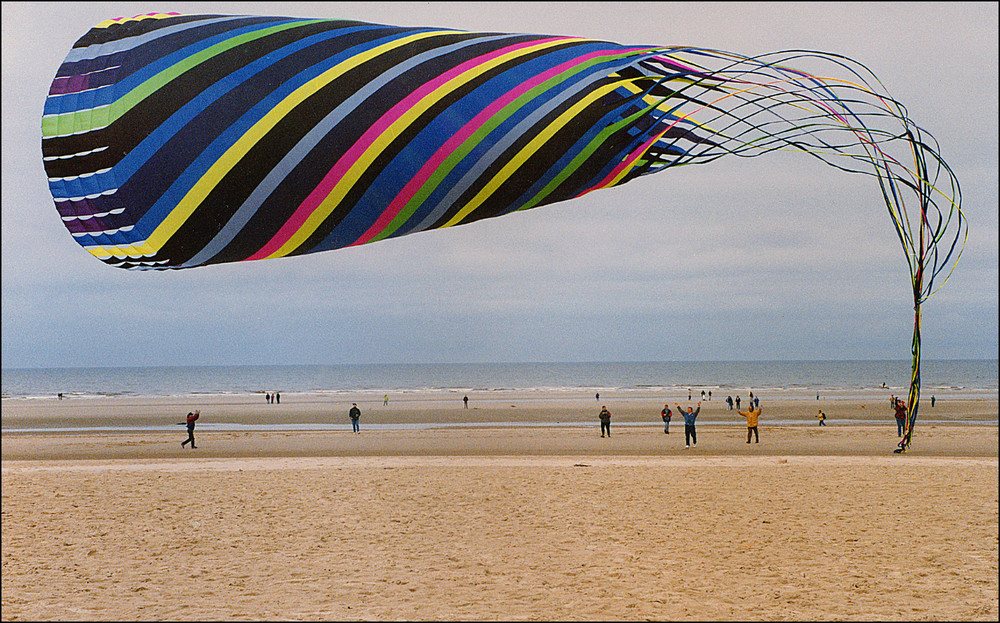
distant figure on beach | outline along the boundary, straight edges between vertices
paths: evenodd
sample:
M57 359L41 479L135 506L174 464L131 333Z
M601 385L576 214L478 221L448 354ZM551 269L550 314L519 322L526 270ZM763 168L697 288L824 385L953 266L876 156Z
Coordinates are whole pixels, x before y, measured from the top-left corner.
M735 399L736 409L738 410L740 409L741 399L739 395L737 395Z
M726 402L728 407L728 411L733 409L734 402L732 396L727 396Z
M387 394L385 394L384 397L383 402L384 406L387 406L389 402L389 398Z
M273 398L274 402L278 404L280 404L280 394L279 392L275 392Z
M897 425L897 429L898 437L902 437L905 426L906 418L906 405L904 401L896 399L895 410L895 417Z
M701 396L703 401L705 400L706 394L705 390L702 390L701 392Z
M267 404L270 404L272 399L270 394L271 393L267 392L265 394Z
M699 400L697 409L694 410L688 405L686 414L676 402L675 405L683 416L685 421L685 435L686 449L697 445L697 438L695 424L696 419L700 411L701 402Z
M711 401L712 399L712 392L710 389L708 392L708 400Z
M820 409L818 412L817 418L819 421L819 426L826 426L825 422L826 418L826 416L824 412Z
M669 428L672 412L668 404L665 404L663 409L661 412L661 417L663 421L664 425L664 430L665 434L669 434Z
M599 392L595 394L595 400L599 402L600 400L600 396Z
M359 419L361 415L361 412L356 403L352 403L352 407L349 412L349 416L351 420L353 432L356 434L360 434L359 425Z
M607 436L610 437L611 435L610 431L611 415L606 406L602 406L602 409L599 415L601 430L601 438L605 437L605 431L607 432Z
M61 392L58 393L58 398L59 400L63 400L64 398L64 394Z
M758 419L761 412L760 408L756 406L746 412L739 412L740 415L745 417L747 422L747 442L749 445L752 435L755 439L755 443L759 443L758 423Z
M468 405L469 399L467 395L466 394L463 398L464 408L467 409L468 409Z
M192 449L196 448L194 436L195 423L200 415L200 411L198 409L194 412L187 413L186 422L178 424L186 424L188 436L186 440L181 442L181 446L185 447L187 443L191 444Z
M759 396L755 396L753 399L753 406L754 408L758 408L759 406Z
M691 390L689 387L688 394L688 399L690 402L691 398Z
M931 398L931 407L933 408L935 405L936 399L934 395L932 395ZM61 394L60 395L61 397Z

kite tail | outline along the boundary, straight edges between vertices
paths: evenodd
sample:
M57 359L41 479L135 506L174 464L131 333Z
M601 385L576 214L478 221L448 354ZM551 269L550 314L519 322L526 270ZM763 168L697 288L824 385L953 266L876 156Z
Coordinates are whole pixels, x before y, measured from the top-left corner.
M921 304L918 298L915 302L914 330L912 344L912 374L907 403L908 408L904 432L902 439L894 453L904 453L909 447L918 411L921 384L920 367L920 351L921 337L920 333L921 321Z

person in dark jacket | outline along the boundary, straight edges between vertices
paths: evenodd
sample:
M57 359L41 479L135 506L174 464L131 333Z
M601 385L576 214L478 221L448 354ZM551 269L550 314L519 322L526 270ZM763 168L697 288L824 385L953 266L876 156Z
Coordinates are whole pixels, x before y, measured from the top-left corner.
M351 420L353 431L356 434L360 434L359 425L359 419L361 415L361 412L356 403L352 403L352 407L349 412L349 416Z
M602 406L602 410L599 414L600 423L601 427L601 438L605 437L605 431L607 432L607 436L610 437L611 435L610 431L611 415L606 406Z
M187 428L188 437L185 441L181 442L182 447L185 447L187 443L191 444L192 449L196 448L194 436L195 423L200 415L200 411L196 410L194 413L188 412L185 423Z
M695 426L695 422L697 417L700 412L700 407L701 403L699 400L697 409L693 409L689 406L686 413L682 410L679 404L675 403L675 405L683 416L685 421L685 435L686 449L697 445L697 438Z

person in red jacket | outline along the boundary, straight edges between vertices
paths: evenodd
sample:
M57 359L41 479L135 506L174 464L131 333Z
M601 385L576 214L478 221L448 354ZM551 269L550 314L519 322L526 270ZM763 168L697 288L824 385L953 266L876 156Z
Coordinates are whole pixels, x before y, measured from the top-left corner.
M197 410L193 413L189 412L185 422L187 429L188 437L185 441L181 442L182 447L186 446L187 442L191 444L192 449L196 448L194 436L195 421L199 418L201 412Z
M897 399L894 406L898 437L902 437L904 431L906 420L906 406L904 401Z
M664 432L669 435L669 427L671 419L672 414L671 410L667 404L665 404L663 409L661 412L661 417L663 421L664 425Z

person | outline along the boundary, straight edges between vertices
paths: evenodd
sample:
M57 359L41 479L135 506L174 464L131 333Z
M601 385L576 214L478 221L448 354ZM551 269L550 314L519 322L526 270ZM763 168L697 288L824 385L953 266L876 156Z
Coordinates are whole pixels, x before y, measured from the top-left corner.
M728 407L728 411L733 409L734 402L732 396L730 395L731 396L727 396L726 402Z
M702 390L701 393L702 400L705 400L706 394L705 390Z
M671 420L672 412L668 404L665 404L663 409L661 412L661 417L664 423L664 430L665 434L669 434L669 426Z
M275 392L273 398L273 399L276 404L280 404L280 394L279 392Z
M738 394L735 399L736 409L739 410L740 408L741 402L741 398Z
M59 400L63 400L64 399L64 395L63 392L59 392L58 394L58 398Z
M463 398L464 408L467 409L468 407L469 398L466 394Z
M349 412L349 416L351 420L353 431L356 434L360 434L359 425L359 419L361 415L361 412L356 403L352 403L352 407Z
M761 410L758 406L756 406L746 412L739 412L740 415L745 417L747 421L747 442L749 445L752 435L755 439L755 443L759 443L758 420Z
M759 395L757 396L755 396L753 400L753 408L759 408Z
M818 412L817 418L819 421L819 426L826 426L825 422L826 418L826 416L824 412L820 409Z
M192 449L196 448L194 436L195 423L200 415L200 411L196 410L194 413L188 412L185 423L187 428L188 438L181 442L181 446L185 447L187 443L191 444Z
M695 422L700 410L701 403L699 400L697 409L693 410L690 406L686 407L688 412L684 413L679 404L675 403L675 405L682 414L685 421L685 435L686 449L697 445L697 438L695 426Z
M712 399L712 392L710 389L708 392L708 400L711 401Z
M905 426L906 418L906 406L904 401L897 399L895 405L895 417L897 425L897 429L898 437L902 437Z
M389 401L389 398L387 394L385 394L383 400L384 407L385 406L387 406Z
M610 437L611 436L610 429L611 418L611 414L606 406L602 406L601 413L600 411L599 415L601 430L601 438L605 437L605 431L607 432L607 436Z
M690 402L691 398L691 390L689 387L688 394L688 399Z
M595 395L595 400L599 402L600 400L600 395L598 391Z
M936 400L935 396L933 394L931 397L931 407L933 408L935 404Z

